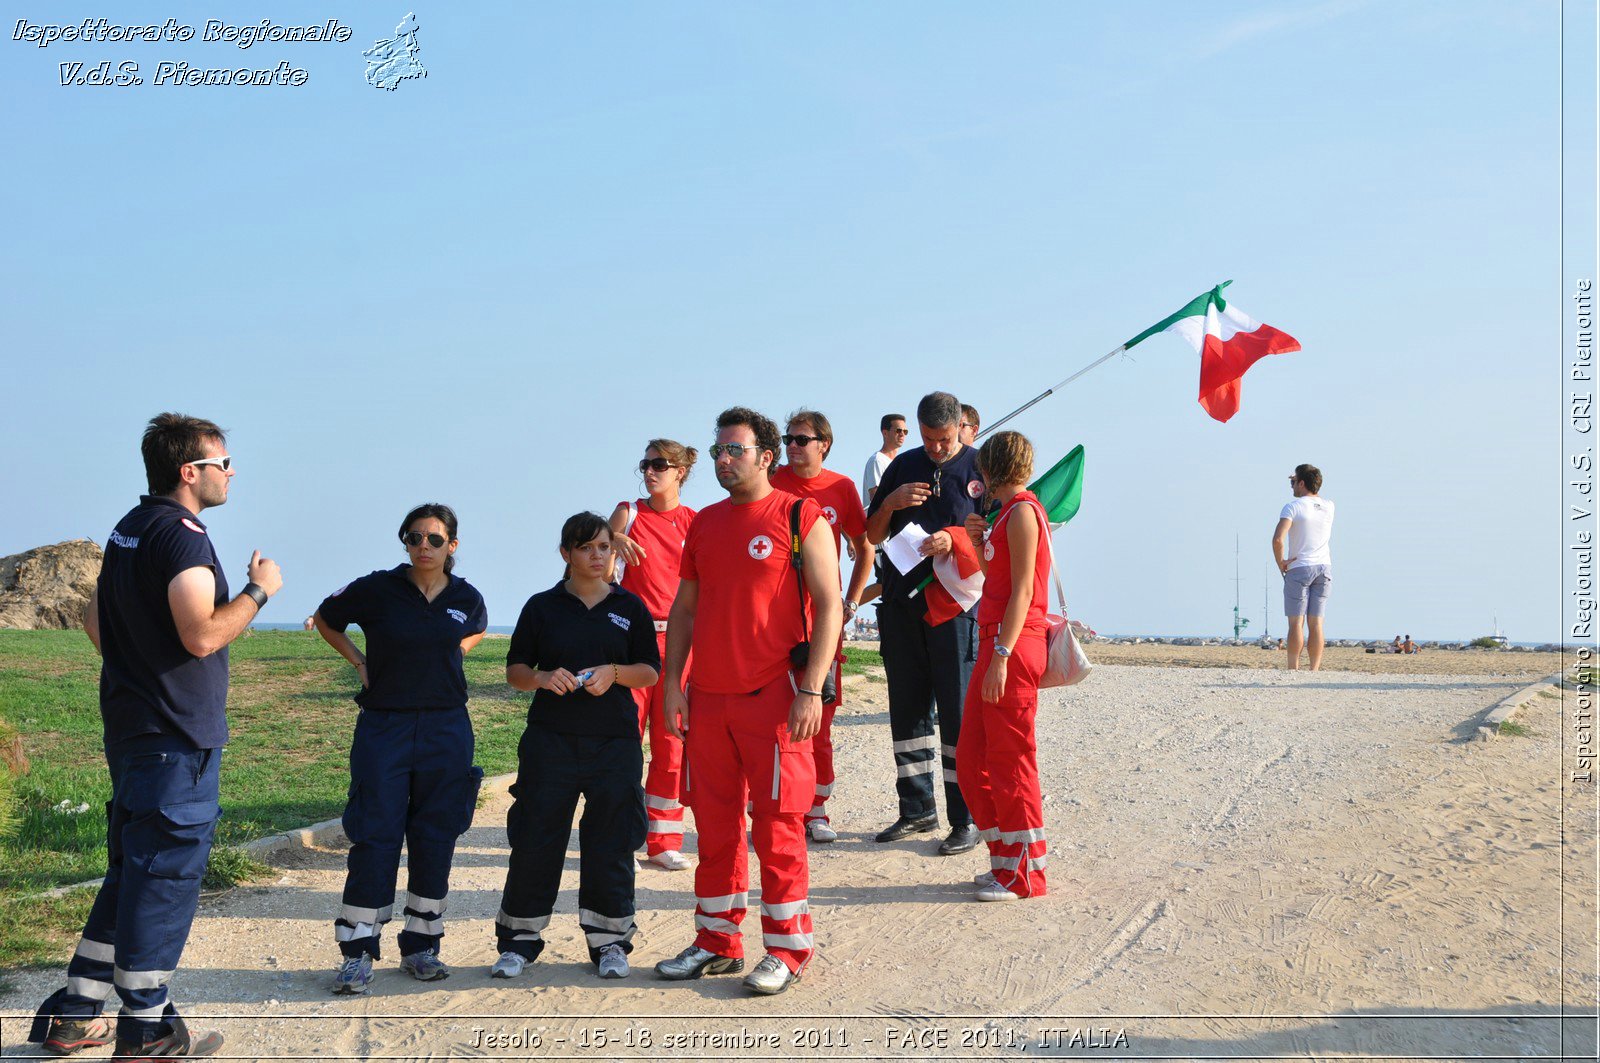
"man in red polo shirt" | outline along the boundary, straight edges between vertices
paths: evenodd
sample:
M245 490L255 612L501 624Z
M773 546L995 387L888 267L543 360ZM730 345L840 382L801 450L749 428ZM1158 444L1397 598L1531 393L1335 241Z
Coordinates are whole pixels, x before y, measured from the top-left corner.
M780 993L801 975L813 952L804 816L815 798L815 771L810 745L822 719L822 685L833 661L842 623L837 547L816 503L773 489L768 476L781 444L775 423L753 410L735 406L719 415L712 455L717 480L730 497L699 512L685 543L679 589L669 615L664 705L668 727L687 739L688 787L700 838L695 878L697 935L693 944L655 967L661 978L682 980L743 970L740 924L748 906L745 805L751 803L750 833L761 864L761 922L767 954L743 982L747 989L762 994ZM790 564L790 514L798 503L802 573ZM803 668L792 664L791 652L808 637L811 651ZM696 660L692 686L686 695L681 683L691 646Z
M874 549L867 538L865 512L852 479L822 467L834 441L830 422L823 413L803 408L789 415L784 437L787 464L772 471L771 482L776 489L816 501L832 529L836 554L844 537L848 537L854 561L850 581L843 600L843 621L851 622L873 569ZM841 642L835 659L834 672L837 691L835 699L825 704L821 728L812 743L817 774L815 803L806 816L806 832L813 842L828 843L838 839L827 814L826 801L832 795L835 779L831 723L842 700L842 676L840 668L845 659Z

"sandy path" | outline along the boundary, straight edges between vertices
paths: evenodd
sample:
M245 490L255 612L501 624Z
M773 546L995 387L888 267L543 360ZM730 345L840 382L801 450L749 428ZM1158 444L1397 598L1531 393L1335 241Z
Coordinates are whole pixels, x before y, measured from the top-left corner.
M987 864L981 855L939 859L930 837L879 847L869 836L893 817L882 682L852 683L853 706L835 723L842 777L834 804L841 841L813 849L811 894L820 951L804 983L778 999L746 998L733 978L662 984L647 969L691 938L692 874L641 870L635 976L622 983L594 979L576 923L575 849L544 958L516 983L491 982L492 922L504 869L503 799L482 810L457 859L445 951L457 974L435 988L404 979L387 956L371 998L333 999L325 990L334 955L328 926L341 884L342 852L300 852L271 885L237 890L205 902L173 993L191 1015L213 1014L238 1057L728 1058L815 1055L894 1058L1042 1054L1205 1056L1340 1054L1459 1056L1545 1054L1560 1051L1559 1007L1594 1012L1594 789L1568 792L1565 882L1562 878L1559 701L1541 698L1526 715L1531 736L1468 743L1477 716L1526 680L1496 676L1316 674L1209 668L1104 667L1078 690L1046 694L1041 759L1052 852L1050 897L1008 905L973 904L969 877ZM26 1029L15 1016L59 984L59 972L24 973L0 1003L8 1056ZM679 1038L739 1035L778 1036L779 1046L724 1049ZM1568 1023L1566 1051L1594 1051L1593 1023ZM746 953L760 956L758 919L746 919ZM1128 1040L1114 1051L1079 1047L1113 1040L1120 1029ZM899 1047L906 1036L922 1037L925 1052ZM1562 905L1569 950L1562 975Z

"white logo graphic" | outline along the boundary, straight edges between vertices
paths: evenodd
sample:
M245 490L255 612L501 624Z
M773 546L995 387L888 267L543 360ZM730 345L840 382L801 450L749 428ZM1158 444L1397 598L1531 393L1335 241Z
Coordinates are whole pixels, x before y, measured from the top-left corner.
M114 530L109 534L108 540L111 544L128 549L137 549L140 541L139 537L127 537Z
M614 613L608 613L609 620L624 631L630 630L631 626L631 622L628 618L622 617Z
M837 524L837 510L833 507L823 507L823 513L831 527Z
M765 535L758 535L749 542L747 549L750 556L757 560L765 560L773 551L773 541Z
M467 616L463 611L452 608L446 610L447 614L463 625L467 621Z
M986 542L984 546L984 555L985 561L992 561L995 555L995 549L992 542Z
M204 534L206 530L197 523L189 518L186 517L181 519L182 525L194 532Z
M984 486L981 480L973 480L968 483L967 488L967 492L972 499L980 499L984 491Z

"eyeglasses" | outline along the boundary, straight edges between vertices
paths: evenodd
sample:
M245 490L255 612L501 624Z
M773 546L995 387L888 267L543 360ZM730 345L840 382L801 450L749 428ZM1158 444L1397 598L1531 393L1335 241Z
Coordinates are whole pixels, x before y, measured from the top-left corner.
M941 494L942 474L942 467L936 467L932 478L930 490L930 497L935 498L939 498Z
M225 456L200 459L184 463L197 466L217 466L225 473L230 471L232 461L231 456Z
M745 444L731 443L729 444L713 444L708 449L713 460L720 458L724 453L734 460L740 460L747 451L759 452L762 448L753 444Z
M437 549L444 547L449 540L446 536L436 533L425 534L417 531L410 531L402 535L401 539L406 546L413 548L419 547L425 540L430 547Z
M903 436L908 435L908 428L892 428L885 430L893 434Z
M785 434L781 437L784 444L789 445L794 445L802 447L808 446L813 442L821 440L820 436L801 434Z
M642 459L638 465L639 472L653 471L657 473L664 473L670 469L680 467L663 458L658 457L653 459Z

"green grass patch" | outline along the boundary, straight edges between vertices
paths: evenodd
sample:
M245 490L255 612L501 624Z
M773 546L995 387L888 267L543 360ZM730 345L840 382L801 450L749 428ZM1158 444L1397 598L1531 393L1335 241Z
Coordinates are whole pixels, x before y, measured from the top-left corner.
M1500 736L1513 737L1528 737L1533 733L1529 727L1514 720L1506 720L1500 724L1497 732Z
M882 655L878 651L847 645L845 650L846 658L842 670L844 675L866 675L871 670L881 671L884 667Z
M97 697L99 658L83 633L0 631L0 716L16 726L32 769L17 782L21 821L16 836L0 841L0 908L9 914L0 924L0 966L53 961L76 939L84 913L73 899L22 901L50 888L98 878L105 869L106 802L111 798ZM312 632L257 632L232 646L229 709L231 736L221 767L221 821L206 887L219 888L255 876L262 868L220 853L225 847L340 815L348 789L348 752L358 708L351 699L359 684L353 670ZM468 656L469 709L477 738L477 762L489 776L514 770L529 697L504 685L504 641L491 639ZM23 903L44 905L39 919L9 917Z

